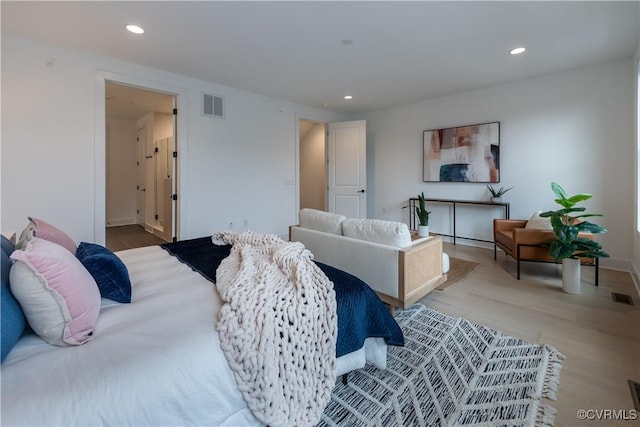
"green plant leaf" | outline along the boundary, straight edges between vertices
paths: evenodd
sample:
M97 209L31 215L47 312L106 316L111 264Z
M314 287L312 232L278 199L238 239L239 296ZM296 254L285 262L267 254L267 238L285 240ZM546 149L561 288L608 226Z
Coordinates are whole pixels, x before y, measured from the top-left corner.
M500 197L506 193L507 192L514 188L515 187L510 187L505 189L503 185L500 189L496 189L495 187L491 185L487 185L487 187L489 191L493 197Z
M598 250L602 249L602 247L600 243L591 239L589 239L582 237L578 237L575 243L580 250Z
M576 226L580 231L597 234L606 233L608 230L604 228L599 225L585 221L578 224L576 224Z
M574 258L578 258L582 257L587 258L598 258L602 257L605 258L609 258L610 256L609 254L603 251L599 250L595 251L580 251L573 256Z
M556 198L558 199L554 199L554 202L564 207L565 208L570 208L574 205L566 199Z
M588 252L583 255L580 255L589 258L610 258L610 255L607 253L603 251L600 251L596 252Z
M566 244L558 240L556 240L550 244L550 254L553 258L558 259L562 259L571 257L576 248L574 244Z
M603 215L601 214L592 214L586 213L588 214L585 214L574 216L574 218L578 218L595 217L603 217Z
M578 235L580 231L580 229L576 226L570 225L572 226L566 226L565 231L566 238L566 242L574 242L578 237Z
M547 211L540 214L541 218L542 217L565 216L571 213L578 212L582 212L586 210L586 208L582 207L571 207L569 208L561 209L553 211Z
M556 198L561 199L566 199L566 193L562 187L558 184L556 182L552 182L551 184L551 188Z
M568 198L567 200L568 200L574 205L582 201L588 200L592 198L591 194L584 193L580 193L575 195Z
M415 213L418 219L418 224L424 226L428 225L430 211L427 211L425 205L425 199L424 192L420 192L422 193L418 195L418 201L419 206L415 206Z

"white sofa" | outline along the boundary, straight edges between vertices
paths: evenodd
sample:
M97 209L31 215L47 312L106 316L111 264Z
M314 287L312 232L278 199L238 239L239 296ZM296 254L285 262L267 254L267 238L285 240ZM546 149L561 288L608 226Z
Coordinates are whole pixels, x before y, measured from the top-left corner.
M435 236L413 239L407 225L403 223L371 219L355 219L312 209L301 209L299 219L299 225L289 226L289 240L303 243L314 255L315 260L343 270L361 279L374 289L382 300L392 306L405 308L417 301L446 281L446 273L449 268L449 259L446 253L442 253L442 238Z

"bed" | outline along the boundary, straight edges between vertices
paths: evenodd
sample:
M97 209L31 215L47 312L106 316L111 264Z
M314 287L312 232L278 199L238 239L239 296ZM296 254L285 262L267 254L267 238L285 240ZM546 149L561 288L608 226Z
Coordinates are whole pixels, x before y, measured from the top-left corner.
M204 425L227 426L261 425L237 389L235 377L221 348L215 321L223 303L207 272L193 260L180 260L176 254L185 247L197 258L212 250L209 237L174 244L121 251L116 254L126 265L131 282L132 296L130 304L121 304L103 298L93 338L84 345L63 347L48 344L33 332L25 332L2 363L2 425ZM335 374L340 375L370 363L382 369L386 368L386 345L402 345L402 334L395 321L386 331L378 330L366 338L355 349L339 351L341 341L354 340L348 335L364 327L377 315L392 318L380 300L363 311L356 310L340 293L340 277L347 277L343 291L353 292L352 284L360 280L330 267L318 265L336 285L337 311L347 315L339 321ZM375 294L365 286L362 292Z

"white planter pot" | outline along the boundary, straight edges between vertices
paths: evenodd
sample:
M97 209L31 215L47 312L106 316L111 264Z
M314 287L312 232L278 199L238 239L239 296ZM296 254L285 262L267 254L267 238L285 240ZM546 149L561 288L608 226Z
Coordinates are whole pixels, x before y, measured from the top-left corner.
M490 201L493 203L501 203L502 201L502 197L490 197Z
M581 294L580 273L580 259L571 259L567 258L562 260L562 275L563 291L567 293L574 294Z
M426 226L418 225L418 235L422 237L430 236L429 235L429 226Z

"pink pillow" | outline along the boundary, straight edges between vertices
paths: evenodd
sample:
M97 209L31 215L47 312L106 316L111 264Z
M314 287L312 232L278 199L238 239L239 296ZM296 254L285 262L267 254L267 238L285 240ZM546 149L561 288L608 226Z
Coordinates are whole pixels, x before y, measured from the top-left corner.
M28 243L24 250L15 250L10 256L15 262L10 271L10 284L12 292L19 303L30 325L37 334L48 343L61 346L83 344L91 338L100 311L101 299L97 284L91 275L74 255L60 245L34 236Z
M75 255L76 253L77 247L74 241L66 234L61 230L42 220L36 218L28 217L30 222L22 233L16 247L19 249L24 249L28 241L33 237L37 237L61 245Z

